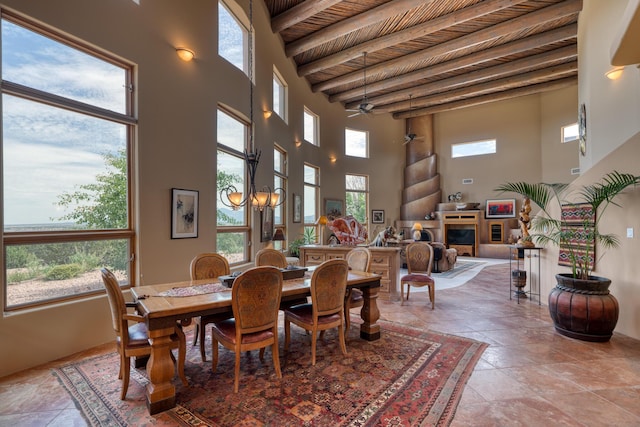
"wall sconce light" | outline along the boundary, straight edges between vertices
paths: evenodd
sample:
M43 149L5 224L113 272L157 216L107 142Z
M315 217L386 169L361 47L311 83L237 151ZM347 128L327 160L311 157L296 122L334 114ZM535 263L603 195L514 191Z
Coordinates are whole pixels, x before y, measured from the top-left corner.
M182 61L188 62L192 60L195 56L195 52L191 50L183 47L177 47L176 50L177 54Z
M625 67L616 67L606 72L605 75L608 79L612 80L616 80L617 79L622 75L624 68Z
M329 158L331 163L336 163L337 159L335 156L330 156L330 158Z
M274 111L268 110L264 110L263 113L265 118L267 119L271 117L273 112Z
M294 143L297 148L298 148L302 145L302 141L298 140L297 141L296 139Z

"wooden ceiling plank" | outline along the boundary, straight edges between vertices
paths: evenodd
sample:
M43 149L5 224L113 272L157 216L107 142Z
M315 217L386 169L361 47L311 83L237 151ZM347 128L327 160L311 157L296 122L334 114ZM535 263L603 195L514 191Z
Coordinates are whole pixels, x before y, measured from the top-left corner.
M394 87L406 85L424 77L424 75L435 75L447 73L459 69L469 67L500 58L517 54L531 50L532 46L538 47L560 42L576 37L577 24L572 24L567 26L494 47L486 50L461 57L395 77L368 84L367 89L368 93L375 93L379 91L388 91ZM363 86L329 96L330 102L353 100L362 96L363 92Z
M519 4L529 0L491 0L486 2L482 2L409 28L368 41L308 63L298 66L298 75L302 77L336 66L360 56L364 52L373 52L434 33L441 30Z
M323 28L307 36L289 43L285 47L285 53L288 58L297 55L329 41L333 40L370 25L380 22L398 15L419 6L435 1L436 0L395 0L372 9Z
M413 98L425 96L431 94L454 89L460 86L468 86L472 84L491 79L494 80L503 76L512 75L516 73L529 71L533 69L545 67L552 63L573 58L577 58L577 45L574 44L535 55L529 56L502 64L490 67L444 79L418 86L396 91L391 93L375 97L369 97L367 101L377 106L383 106L390 103L401 101L405 101L407 109L411 107L407 101L410 94ZM352 108L348 103L345 108Z
M429 59L435 56L446 54L456 50L467 49L471 46L479 44L502 37L511 33L522 31L524 28L559 19L564 16L578 13L582 7L582 0L565 0L564 2L558 3L484 29L420 51L398 58L376 64L368 67L367 72L369 76L381 73L390 74L390 69L401 69ZM362 72L358 70L323 82L314 84L311 89L315 92L323 91L354 82L362 79Z
M412 107L418 110L422 107L427 107L437 104L441 104L453 101L457 98L465 98L484 95L488 92L498 92L511 89L514 85L520 87L526 87L541 79L558 79L566 77L567 74L576 74L578 69L577 60L573 62L550 67L534 71L474 85L454 90L444 92L420 98L412 98ZM408 110L408 101L404 101L396 104L390 104L383 106L384 110L391 112L402 110Z
M498 101L510 99L550 91L557 90L577 84L578 76L573 76L565 78L529 86L481 96L433 106L399 113L393 113L393 119L402 119L431 114L470 107Z
M343 0L307 0L285 11L274 17L271 21L271 25L273 33L277 33L307 19L312 16L321 12L342 1Z

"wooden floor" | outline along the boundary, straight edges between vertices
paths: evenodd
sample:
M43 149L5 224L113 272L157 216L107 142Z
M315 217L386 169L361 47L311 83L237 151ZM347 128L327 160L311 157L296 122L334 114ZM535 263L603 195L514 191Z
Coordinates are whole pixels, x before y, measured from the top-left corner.
M401 307L399 302L378 301L382 319L476 339L490 344L469 381L454 420L453 426L640 426L640 342L616 333L609 343L584 343L555 334L545 306L526 300L519 303L509 299L508 274L495 275L487 274L488 268L462 286L436 291L436 309L431 311L427 292L412 292L409 300ZM71 399L49 370L52 366L114 350L114 345L105 345L63 360L0 379L0 426L81 426L86 424ZM357 336L358 321L354 318L350 332L351 339Z

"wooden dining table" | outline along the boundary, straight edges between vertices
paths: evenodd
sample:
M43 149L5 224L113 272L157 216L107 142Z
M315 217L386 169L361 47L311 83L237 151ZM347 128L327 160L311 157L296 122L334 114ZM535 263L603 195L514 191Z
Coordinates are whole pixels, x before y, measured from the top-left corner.
M130 288L140 316L144 317L148 329L151 354L147 363L147 373L150 381L146 387L146 405L151 415L173 408L176 403L176 389L172 382L175 372L174 364L171 353L171 336L175 331L176 323L188 325L193 317L219 315L222 319L232 314L231 289L225 287L216 279L205 279L143 286ZM347 284L347 288L357 287L363 291L364 304L361 310L362 323L360 327L360 338L371 341L380 339L380 326L376 323L380 316L376 301L380 284L380 275L349 270ZM310 277L308 273L304 278L283 280L282 304L293 303L310 295Z

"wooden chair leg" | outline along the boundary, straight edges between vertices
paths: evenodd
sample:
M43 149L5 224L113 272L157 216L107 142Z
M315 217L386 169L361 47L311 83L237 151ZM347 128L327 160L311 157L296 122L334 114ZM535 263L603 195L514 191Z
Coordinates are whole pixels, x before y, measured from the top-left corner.
M121 400L125 400L126 395L128 388L130 376L130 358L125 356L123 362L123 376L122 389L120 398Z
M261 347L259 351L259 360L262 362L264 362L264 355L266 347Z
M198 341L200 325L200 321L196 319L195 323L195 327L194 332L193 341L192 345L194 346L196 345Z
M282 378L282 375L279 360L279 359L278 341L276 337L272 346L272 354L273 362L277 378Z
M212 371L215 372L217 367L218 359L218 341L212 336Z
M342 352L343 355L347 355L346 345L345 340L345 334L344 327L345 326L341 325L337 328L339 328L339 337L340 345Z
M200 347L201 361L206 362L205 341L206 329L205 325L200 325L200 329L199 333L200 337Z
M405 283L401 282L401 306L404 305L404 291Z
M239 389L239 385L240 365L241 353L239 349L236 349L235 356L235 360L234 381L234 393L238 393Z
M316 353L317 335L318 337L317 331L313 330L312 331L312 343L311 347L312 355L312 365L315 366L316 362Z
M429 285L429 295L432 305L432 310L434 309L435 305L435 285Z
M289 321L285 319L284 325L285 337L285 342L284 347L285 351L288 351L290 340L290 323Z

